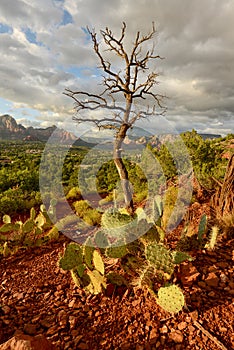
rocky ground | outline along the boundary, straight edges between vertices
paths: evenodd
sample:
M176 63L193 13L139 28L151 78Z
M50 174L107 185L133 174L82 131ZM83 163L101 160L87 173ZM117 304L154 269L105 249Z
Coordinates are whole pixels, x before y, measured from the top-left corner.
M179 314L172 316L160 308L149 293L139 290L128 290L122 287L115 288L111 285L103 295L87 295L75 286L68 272L61 271L57 264L59 252L63 252L64 246L68 240L62 236L60 241L26 251L21 250L16 255L0 259L0 344L6 341L17 331L33 336L42 334L54 344L57 349L71 350L80 349L134 349L138 350L149 349L207 349L211 350L226 349L234 349L233 328L234 322L234 282L233 278L234 240L224 238L220 239L214 251L200 250L195 253L196 257L195 261L183 263L177 270L174 276L174 282L180 285L184 291L187 305ZM169 236L167 240L173 245L176 237Z

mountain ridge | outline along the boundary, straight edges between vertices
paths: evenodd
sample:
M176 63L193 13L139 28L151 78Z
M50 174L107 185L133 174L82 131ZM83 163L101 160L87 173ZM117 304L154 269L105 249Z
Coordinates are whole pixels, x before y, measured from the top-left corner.
M46 142L52 134L56 129L56 140L57 140L63 143L72 143L77 140L77 137L73 134L67 131L58 128L54 125L44 128L25 127L17 122L13 117L7 114L5 114L0 116L0 140L16 140L33 141L37 141Z

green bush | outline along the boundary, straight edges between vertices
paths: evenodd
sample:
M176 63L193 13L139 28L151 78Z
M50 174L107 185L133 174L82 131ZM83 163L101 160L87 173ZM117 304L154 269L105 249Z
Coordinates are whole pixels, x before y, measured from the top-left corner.
M77 201L73 203L73 206L78 216L82 218L87 212L88 210L92 209L92 208L88 202L87 200L79 200L81 201Z
M99 212L95 209L89 209L83 217L83 220L88 224L93 226L100 225L101 220L101 216L102 216L100 212Z
M70 189L66 196L66 198L67 200L72 199L81 200L82 198L81 193L78 187L74 187Z

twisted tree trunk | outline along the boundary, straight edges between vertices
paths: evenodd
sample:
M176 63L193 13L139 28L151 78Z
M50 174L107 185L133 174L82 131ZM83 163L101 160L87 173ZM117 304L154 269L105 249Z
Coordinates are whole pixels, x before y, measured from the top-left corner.
M219 188L212 200L212 205L216 212L216 216L220 217L220 218L230 214L234 215L234 153L229 160L226 170L224 181Z
M128 174L127 170L122 158L122 144L125 137L128 129L129 129L129 125L127 124L122 124L119 130L116 135L114 142L113 152L113 156L114 162L120 177L122 189L123 189L125 204L126 208L129 212L131 215L133 212L133 205L132 192L130 186Z

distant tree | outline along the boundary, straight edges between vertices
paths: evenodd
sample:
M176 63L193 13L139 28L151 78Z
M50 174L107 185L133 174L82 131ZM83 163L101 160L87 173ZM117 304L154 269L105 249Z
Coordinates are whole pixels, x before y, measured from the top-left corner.
M126 25L123 21L120 37L118 39L107 26L105 30L100 31L102 42L105 48L101 49L95 30L91 30L87 28L93 43L94 50L100 61L100 68L104 71L103 82L104 90L99 94L92 93L84 91L73 91L67 88L64 93L75 101L75 107L77 114L73 119L78 123L89 122L93 123L99 128L112 129L116 130L113 148L113 159L119 174L124 195L125 203L126 207L131 214L133 211L133 203L131 190L129 182L128 172L122 158L122 144L129 128L131 128L137 120L165 113L162 103L163 95L155 93L153 89L158 82L158 74L149 68L149 61L163 58L155 54L155 48L154 41L149 49L148 42L153 40L156 30L153 22L151 31L147 35L143 35L138 31L132 46L130 50L126 49L124 40L126 35ZM81 112L85 110L95 111L103 109L103 115L98 118L94 115L89 117ZM138 100L147 100L147 105L143 108L137 110L133 108L133 101ZM118 104L116 99L119 95L125 104ZM112 60L105 57L108 50L113 56ZM114 59L115 54L120 60L118 65ZM105 114L105 111L112 112L110 117ZM160 112L155 111L160 107Z

